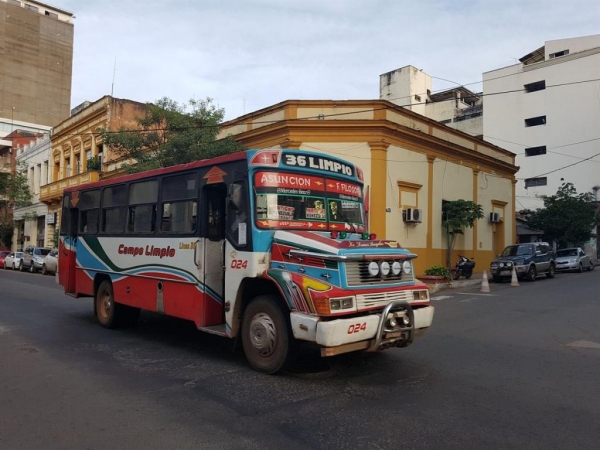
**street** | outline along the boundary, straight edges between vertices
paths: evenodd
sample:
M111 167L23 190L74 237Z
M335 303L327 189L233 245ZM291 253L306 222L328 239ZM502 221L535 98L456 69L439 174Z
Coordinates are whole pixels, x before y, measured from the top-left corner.
M441 291L432 296L436 313L431 331L407 349L394 349L378 354L349 354L322 361L307 355L298 368L272 377L253 371L229 340L198 332L192 323L145 312L135 328L112 331L98 326L93 315L91 298L75 299L64 295L52 276L0 270L0 449L151 449L264 448L465 449L597 449L600 432L600 269L590 273L558 274L554 280L541 277L535 282L521 282L519 287L492 283L490 294L481 294L479 287Z

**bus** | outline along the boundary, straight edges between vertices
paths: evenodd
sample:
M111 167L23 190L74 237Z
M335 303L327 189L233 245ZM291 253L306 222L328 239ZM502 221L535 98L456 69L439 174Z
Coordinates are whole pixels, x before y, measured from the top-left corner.
M93 298L93 310L101 326L111 328L135 324L141 309L193 321L199 330L229 338L237 338L252 368L270 374L280 371L300 340L315 344L323 357L356 351L374 351L411 345L415 337L430 327L434 313L427 286L416 279L412 261L417 255L402 247L397 241L381 239L367 231L362 169L346 161L311 151L283 149L258 149L66 188L63 193L60 229L58 282L68 296Z

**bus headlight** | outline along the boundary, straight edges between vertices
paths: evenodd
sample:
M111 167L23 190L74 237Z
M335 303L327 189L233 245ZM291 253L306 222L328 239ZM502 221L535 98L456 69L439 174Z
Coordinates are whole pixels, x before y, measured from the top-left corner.
M330 299L330 309L333 313L333 311L338 311L350 309L354 308L354 297L342 297L340 298L334 298Z

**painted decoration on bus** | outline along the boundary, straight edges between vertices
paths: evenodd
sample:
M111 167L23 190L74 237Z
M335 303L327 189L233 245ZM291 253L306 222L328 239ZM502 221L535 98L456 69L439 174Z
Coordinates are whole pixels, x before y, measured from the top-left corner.
M325 231L330 230L345 231L361 231L365 229L364 222L364 209L362 201L362 187L356 184L338 180L328 179L295 173L259 171L254 176L257 227L264 228L311 229Z

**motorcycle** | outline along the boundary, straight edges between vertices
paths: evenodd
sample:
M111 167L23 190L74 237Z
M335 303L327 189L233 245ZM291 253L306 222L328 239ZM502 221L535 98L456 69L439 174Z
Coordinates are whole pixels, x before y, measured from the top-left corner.
M459 255L459 260L456 264L456 268L453 277L454 280L458 280L463 275L467 280L472 276L473 270L475 266L475 261L472 260L463 255Z

